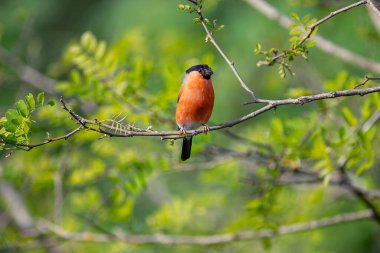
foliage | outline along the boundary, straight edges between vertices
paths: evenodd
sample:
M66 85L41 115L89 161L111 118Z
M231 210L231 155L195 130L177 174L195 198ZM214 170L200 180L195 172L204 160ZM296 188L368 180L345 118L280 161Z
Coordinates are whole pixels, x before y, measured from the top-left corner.
M14 147L22 149L22 144L29 144L30 137L31 133L30 129L32 124L32 114L36 108L36 102L34 97L32 93L27 94L23 100L18 100L15 104L15 109L9 109L5 114L5 116L0 118L0 140L4 141L0 143L0 150L8 149ZM44 106L44 92L40 92L37 97L37 106ZM12 145L8 148L7 145Z
M317 32L318 28L316 28L312 32L310 26L317 22L316 18L311 19L309 14L305 15L302 19L295 13L291 13L291 17L295 23L294 23L289 26L291 38L289 40L290 44L290 48L285 50L280 50L276 48L271 48L268 50L262 50L262 46L259 42L253 52L257 55L261 55L265 56L265 60L257 62L257 66L268 65L270 66L275 64L279 64L279 75L285 79L287 71L291 75L295 74L292 70L289 64L290 62L294 61L295 57L301 56L307 61L308 50L316 45L316 41L310 41L313 35ZM277 60L280 51L281 53L281 59ZM304 39L306 35L308 38Z
M79 18L76 25L59 23L70 30L78 29L77 35L63 33L53 54L63 51L61 59L52 60L49 51L55 36L45 38L44 26L38 22L20 25L4 13L14 11L12 5L4 5L0 44L5 49L9 44L16 48L21 38L22 58L29 65L37 64L34 58L40 58L49 63L40 68L56 80L56 94L47 94L22 83L8 61L0 66L1 102L0 133L0 187L5 181L18 193L35 225L45 219L68 232L84 232L86 243L64 240L51 231L39 236L25 234L14 219L6 199L0 194L0 251L8 252L32 250L36 252L47 252L44 242L53 244L52 248L61 252L284 252L300 251L305 252L377 252L378 227L370 223L352 223L291 236L277 237L283 225L308 222L369 207L351 193L348 183L340 178L339 164L346 159L344 168L354 183L369 192L379 188L379 138L378 124L372 121L380 109L380 96L377 92L370 95L329 99L303 105L287 105L226 130L213 131L207 135L197 135L193 141L193 153L189 163L179 163L180 141L148 137L114 138L95 131L82 130L73 136L28 150L28 146L63 136L81 126L60 106L54 106L59 95L63 96L69 108L86 118L94 121L93 128L100 130L99 122L112 125L115 134L128 130L176 131L174 109L184 70L191 65L203 62L209 64L215 72L213 79L216 95L215 107L210 125L235 119L253 111L263 105L242 105L247 95L240 87L224 61L210 43L205 44L203 27L192 25L186 12L194 16L194 24L203 21L227 54L236 60L236 67L250 86L260 98L284 99L353 88L362 81L363 71L346 65L330 56L315 55L315 43L310 40L318 27L303 41L318 16L332 11L324 7L316 7L317 1L300 2L286 1L275 3L279 9L290 5L293 12L288 49L279 49L278 41L288 41L281 36L281 30L259 15L255 15L245 4L209 0L198 1L198 5L187 2L179 4L168 1L128 1L117 3L99 1L90 8L89 4L73 2L65 9L65 3L48 3L68 19L73 6L83 4ZM118 240L120 235L181 235L212 236L243 231L254 232L271 231L275 237L209 246L132 244ZM363 26L375 33L368 20L359 22L365 13L348 12L349 19L337 23L334 31L326 33L334 40L348 41L345 35L358 40L353 50L367 50L363 54L376 58L370 48L377 46L362 36L355 36ZM280 77L270 68L253 68L254 60L247 54L252 48L252 41L264 41L256 44L255 54L264 58L258 65L278 65ZM38 0L30 2L26 9L35 9L37 17L49 17ZM96 233L109 236L106 243L93 242ZM44 53L38 54L38 42L35 38L42 38ZM300 56L308 60L300 65L294 60ZM14 105L3 102L5 97L13 98ZM29 25L33 27L33 37L28 38ZM121 22L114 13L124 13ZM156 31L155 24L167 24ZM146 16L147 10L154 10L152 16ZM116 29L120 21L124 30ZM304 4L310 14L304 14ZM226 25L226 30L214 17Z

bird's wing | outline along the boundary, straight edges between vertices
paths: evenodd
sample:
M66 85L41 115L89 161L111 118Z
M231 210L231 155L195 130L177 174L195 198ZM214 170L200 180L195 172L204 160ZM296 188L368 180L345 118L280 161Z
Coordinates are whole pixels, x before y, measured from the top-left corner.
M177 104L180 98L183 90L184 84L185 84L187 80L188 74L186 74L183 79L180 91L179 92L179 93L177 100Z
M180 90L178 95L177 102L178 103L182 94L183 89L183 85Z

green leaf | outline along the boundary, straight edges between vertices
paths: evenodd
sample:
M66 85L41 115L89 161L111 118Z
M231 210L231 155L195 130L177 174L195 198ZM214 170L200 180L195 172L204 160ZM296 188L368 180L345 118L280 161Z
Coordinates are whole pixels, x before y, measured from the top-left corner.
M288 33L291 35L299 35L303 33L303 30L299 28L295 28L293 29Z
M49 100L48 103L48 105L53 106L56 104L54 100Z
M95 54L96 58L99 59L102 57L103 57L104 54L106 50L106 43L103 41L99 42L99 43L96 49Z
M348 107L345 107L342 109L342 113L344 118L346 122L349 126L354 127L357 125L357 120L353 113L351 111Z
M317 22L317 19L315 18L311 19L306 25L307 27Z
M260 43L257 43L255 48L254 51L255 54L260 54L262 50L262 47Z
M96 48L97 42L96 38L95 37L91 32L87 31L81 37L80 41L82 46L87 49L91 51L92 51Z
M193 20L194 24L200 24L201 22L200 18L194 18Z
M1 138L5 140L6 142L11 144L15 144L17 143L17 139L15 135L11 133L7 132L3 134L1 132Z
M14 109L10 109L6 112L5 116L8 122L9 120L9 122L15 119L19 119L20 118L20 114ZM20 123L22 122L22 118L21 120L17 120L19 124Z
M44 92L40 92L42 93L39 93L37 97L37 101L40 106L43 106L44 104Z
M309 14L305 15L302 19L302 23L304 24L310 19L310 15Z
M339 128L339 137L342 141L345 137L346 135L346 130L343 126Z
M272 242L270 238L264 238L263 237L262 242L264 249L269 251L272 247Z
M220 25L216 30L216 31L220 31L220 30L224 29L225 26L224 25Z
M300 19L298 15L294 12L293 11L290 15L292 19L293 18L295 21L300 22Z
M295 23L292 24L287 27L290 29L291 29L295 28L299 26L299 24Z
M23 101L25 100L20 100L15 103L17 104L15 104L17 109L22 116L27 117L29 113L28 108L25 102Z
M25 99L27 103L29 108L31 111L35 110L35 102L34 97L32 93L29 93L29 94L25 96Z
M70 76L72 81L73 81L74 84L81 84L82 82L81 76L78 70L74 70L70 72Z
M0 126L6 123L7 121L6 117L1 117L0 120Z
M315 47L313 46L316 46L317 43L314 41L307 43L306 46L307 50L309 48Z

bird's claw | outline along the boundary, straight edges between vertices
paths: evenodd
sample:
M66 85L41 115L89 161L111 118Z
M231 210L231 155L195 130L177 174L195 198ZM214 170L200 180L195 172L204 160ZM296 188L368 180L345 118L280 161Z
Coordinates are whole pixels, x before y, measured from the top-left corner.
M181 127L179 130L179 135L182 136L187 136L187 135L186 131L184 127Z
M208 126L204 124L203 127L203 134L204 132L207 136L207 134L210 130Z

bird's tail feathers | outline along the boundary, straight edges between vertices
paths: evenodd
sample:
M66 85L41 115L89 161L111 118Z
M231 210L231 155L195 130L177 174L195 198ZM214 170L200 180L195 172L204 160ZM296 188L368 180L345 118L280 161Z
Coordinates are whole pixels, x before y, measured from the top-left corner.
M183 141L182 145L181 160L184 161L190 158L191 152L192 141L192 137L187 137L189 138L184 138Z

